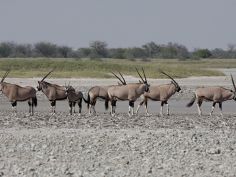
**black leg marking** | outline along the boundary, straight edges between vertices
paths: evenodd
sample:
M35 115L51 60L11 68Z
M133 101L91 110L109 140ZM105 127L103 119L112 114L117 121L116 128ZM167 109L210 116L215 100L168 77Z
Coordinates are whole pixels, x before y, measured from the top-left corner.
M220 102L219 105L220 110L222 111L222 102Z
M12 108L13 107L17 106L17 102L16 101L11 103L12 104Z
M134 107L134 101L129 101L129 105L130 107Z
M165 101L162 101L161 104L162 107L165 103Z
M217 102L213 102L213 105L211 106L215 107L216 103Z

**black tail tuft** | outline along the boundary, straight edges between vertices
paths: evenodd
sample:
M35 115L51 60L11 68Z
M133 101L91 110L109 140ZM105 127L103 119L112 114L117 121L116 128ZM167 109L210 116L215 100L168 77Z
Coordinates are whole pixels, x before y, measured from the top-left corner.
M105 99L105 109L108 110L109 106L109 100L107 99Z
M88 100L85 99L84 96L82 97L85 103L88 103Z
M33 97L32 99L32 103L36 108L37 106L37 97Z
M193 97L187 105L185 106L190 107L194 104L196 97L195 93Z

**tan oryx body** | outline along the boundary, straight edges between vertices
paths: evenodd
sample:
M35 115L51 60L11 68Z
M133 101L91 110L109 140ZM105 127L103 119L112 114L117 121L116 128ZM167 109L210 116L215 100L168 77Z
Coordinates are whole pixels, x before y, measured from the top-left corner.
M216 103L218 103L220 108L221 116L223 116L222 109L222 102L234 99L236 102L236 89L233 77L230 75L231 76L231 80L234 88L234 91L223 87L216 87L218 86L211 87L207 87L197 88L195 92L194 96L190 102L185 106L190 107L191 107L195 101L196 100L197 100L197 104L198 110L199 115L201 116L202 112L200 107L201 107L203 101L209 101L213 102L212 109L210 113L210 117L211 116L214 110Z
M38 91L42 90L42 92L46 95L48 99L51 103L52 111L52 113L55 113L56 103L57 100L65 100L67 97L66 90L64 86L61 86L54 84L49 83L43 80L53 71L51 71L40 81L38 81L38 87L37 85Z
M163 107L165 103L167 106L167 115L169 115L169 106L168 102L169 98L177 92L179 92L181 89L177 82L171 77L162 71L162 73L168 76L172 81L172 82L168 84L158 85L151 85L149 88L149 92L145 92L142 96L142 100L139 104L136 111L137 114L140 108L143 104L143 103L145 104L146 114L149 115L147 105L149 99L153 101L160 101L161 103L160 114L163 115Z
M73 107L74 109L74 114L75 112L75 104L78 103L79 109L79 116L81 113L82 107L82 103L83 95L81 91L77 91L71 86L66 86L66 90L67 98L69 103L70 111L71 116L73 112Z
M34 113L34 105L35 107L37 106L37 102L36 91L33 87L29 86L23 87L20 86L15 84L11 84L9 83L3 82L6 77L7 76L9 72L6 72L6 73L2 79L1 83L0 84L0 91L8 98L12 105L12 107L16 113L17 100L18 101L28 101L29 107L29 112L32 116Z
M96 105L97 98L100 98L105 100L105 109L107 110L109 106L109 99L108 90L109 88L114 86L115 85L111 85L107 86L95 86L89 89L88 93L87 100L84 99L85 102L87 102L87 106L89 110L89 114L91 114L93 108L93 113L96 114L95 107L95 103ZM126 85L126 82L123 76L119 71L121 78L117 76L117 75L112 72L113 75L117 77L120 81L122 83L118 83L118 85ZM116 101L114 101L114 106L116 103Z
M143 72L145 80L144 80L140 74L137 69L136 69L142 81L141 83L130 83L126 85L120 85L109 87L108 92L109 98L111 102L111 115L114 116L115 114L115 103L117 100L121 100L125 101L125 100L129 101L129 110L128 112L129 116L133 115L134 113L134 103L140 96L146 92L148 92L149 88L144 71L143 69Z

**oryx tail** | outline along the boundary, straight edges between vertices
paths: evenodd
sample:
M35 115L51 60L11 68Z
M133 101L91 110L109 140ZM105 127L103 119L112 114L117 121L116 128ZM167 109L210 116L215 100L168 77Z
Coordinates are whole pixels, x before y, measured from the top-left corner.
M194 104L194 103L196 99L196 95L195 93L193 97L187 105L185 106L190 107Z

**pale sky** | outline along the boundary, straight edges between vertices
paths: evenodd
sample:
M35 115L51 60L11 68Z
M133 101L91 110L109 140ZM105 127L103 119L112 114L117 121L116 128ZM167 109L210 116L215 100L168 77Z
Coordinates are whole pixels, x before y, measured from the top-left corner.
M128 47L141 46L148 42L153 41L159 44L166 44L169 42L176 42L184 45L190 49L199 48L227 48L227 44L236 44L236 0L0 0L0 42L7 41L13 41L19 43L34 43L44 41L55 43L59 45L67 45L75 48L84 47L88 47L90 42L97 40L106 41L109 47Z

